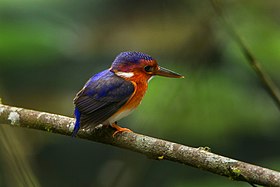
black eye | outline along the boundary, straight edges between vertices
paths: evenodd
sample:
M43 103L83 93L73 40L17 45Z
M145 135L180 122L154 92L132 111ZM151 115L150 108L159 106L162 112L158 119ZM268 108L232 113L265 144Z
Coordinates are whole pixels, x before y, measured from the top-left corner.
M144 69L146 72L152 72L153 70L153 66L145 66Z

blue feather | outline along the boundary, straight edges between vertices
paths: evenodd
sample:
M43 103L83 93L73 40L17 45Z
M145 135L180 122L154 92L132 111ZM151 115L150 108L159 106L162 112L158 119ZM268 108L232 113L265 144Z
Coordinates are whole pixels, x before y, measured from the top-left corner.
M75 109L74 113L76 120L73 132L72 133L72 137L75 137L77 134L80 128L80 117L81 115L78 109L79 108L75 108Z
M112 67L113 69L118 67L119 65L124 64L136 64L140 62L140 60L155 60L152 57L146 54L139 52L131 51L127 51L129 52L123 52L121 53L117 56L112 64Z
M75 137L78 132L80 128L87 128L91 126L94 127L99 124L108 123L108 119L118 111L129 99L134 92L135 88L133 83L123 78L116 75L115 72L122 71L128 72L130 71L129 67L133 67L141 62L141 60L148 60L146 61L155 60L150 56L140 52L121 52L116 58L112 64L111 68L103 71L91 77L80 92L78 93L74 99L75 109L75 114L76 120L72 136Z
M78 131L79 128L83 128L94 127L99 124L108 123L107 119L108 119L122 107L128 100L134 92L134 86L131 82L124 79L118 76L113 72L109 70L105 70L97 74L90 78L83 88L76 96L74 99L76 121L74 130ZM73 134L75 135L75 131Z

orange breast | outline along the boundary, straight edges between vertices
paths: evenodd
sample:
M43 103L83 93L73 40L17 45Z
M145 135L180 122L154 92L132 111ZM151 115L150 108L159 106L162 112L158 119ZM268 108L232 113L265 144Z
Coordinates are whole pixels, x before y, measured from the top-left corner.
M146 91L148 87L148 81L151 76L150 75L142 74L144 73L135 72L133 77L127 79L127 80L132 82L133 83L135 88L134 92L131 97L127 102L121 109L121 110L124 109L124 110L129 109L134 109L140 104L142 99L145 94Z
M109 120L110 122L114 122L128 115L141 103L142 99L143 98L148 87L148 82L147 82L150 77L146 77L137 76L137 73L135 77L135 75L129 79L134 85L135 89L133 94L132 95L126 103L126 104L121 107L118 111L118 112L113 115Z
M133 85L134 83L135 90L131 97L130 98L127 102L121 109L133 109L135 108L141 103L142 99L144 96L147 89L147 83L143 84L139 84L138 82L138 84L132 81Z

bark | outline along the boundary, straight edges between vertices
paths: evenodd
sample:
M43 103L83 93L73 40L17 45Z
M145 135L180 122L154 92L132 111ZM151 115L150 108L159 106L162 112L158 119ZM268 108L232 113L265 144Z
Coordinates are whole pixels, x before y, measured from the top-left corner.
M78 133L77 138L108 144L140 153L154 159L161 160L167 160L180 163L194 167L227 177L233 180L249 182L252 185L257 184L265 186L280 186L280 173L272 170L233 159L211 153L209 148L195 148L172 142L135 133L131 132L125 132L116 134L116 136L112 136L114 129L100 125L94 129L88 130L82 130ZM8 124L12 126L31 128L60 134L70 136L74 127L74 119L64 116L20 108L3 105L0 104L0 124Z

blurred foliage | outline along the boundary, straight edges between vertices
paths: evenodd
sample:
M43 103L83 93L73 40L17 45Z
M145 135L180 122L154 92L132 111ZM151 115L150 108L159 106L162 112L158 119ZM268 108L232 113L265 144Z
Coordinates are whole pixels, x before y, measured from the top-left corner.
M256 76L247 64L237 45L228 35L217 19L209 1L180 0L175 2L170 0L158 1L98 0L90 1L58 0L54 1L24 0L0 0L0 95L2 103L72 116L73 110L72 98L90 76L108 67L116 55L122 51L133 50L145 52L156 58L160 65L184 74L186 78L181 80L170 79L157 77L150 82L150 87L140 107L130 116L120 121L121 126L128 126L134 131L194 146L209 146L214 152L274 169L280 170L279 145L280 118L279 112L271 99L264 90ZM188 167L164 161L158 162L147 159L138 154L108 146L28 129L11 129L1 125L1 132L6 133L6 139L1 138L1 143L12 140L0 153L0 161L7 164L0 164L0 186L17 186L16 181L24 181L22 170L30 178L25 181L33 181L35 186L155 186L173 187L194 186L248 186L248 184L236 182ZM264 1L258 0L238 1L228 0L222 1L224 10L239 34L279 86L280 52L280 1Z

